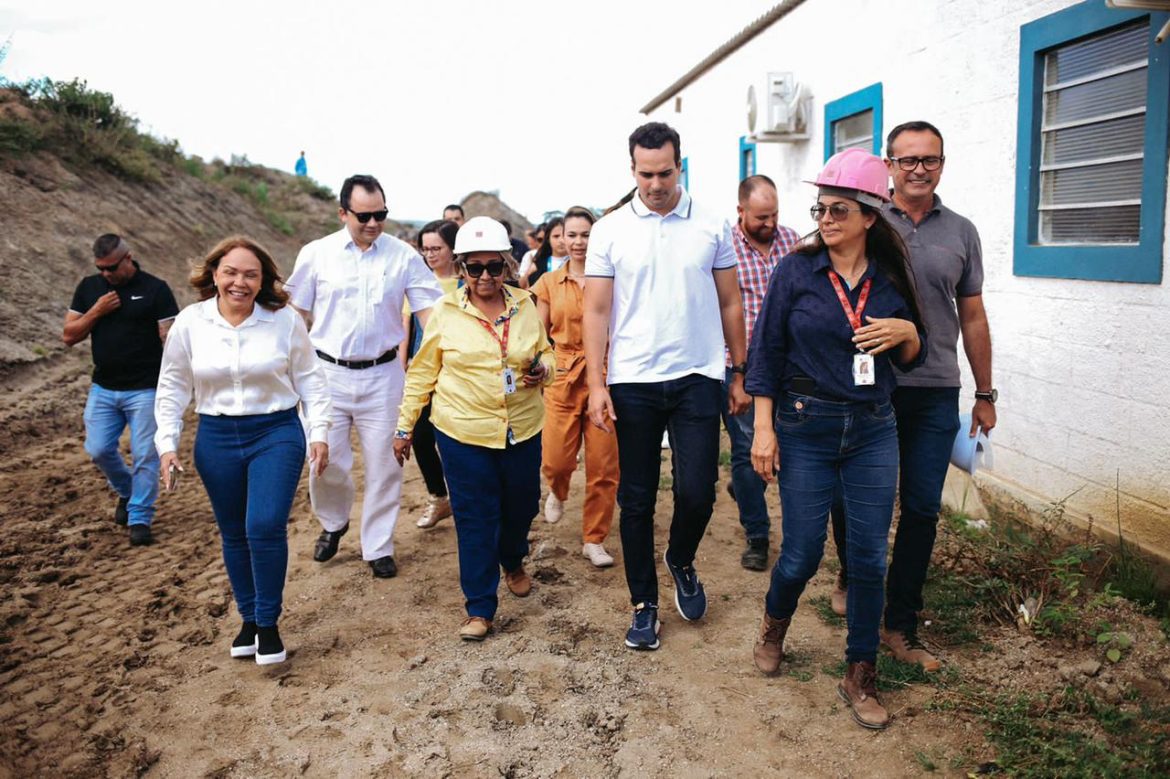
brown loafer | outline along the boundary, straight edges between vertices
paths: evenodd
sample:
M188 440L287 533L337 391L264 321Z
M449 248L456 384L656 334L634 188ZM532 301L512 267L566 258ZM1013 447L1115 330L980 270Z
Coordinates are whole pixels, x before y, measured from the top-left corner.
M512 571L506 571L504 576L507 589L514 595L521 598L526 597L530 594L532 587L532 579L522 566Z
M481 617L469 617L463 622L458 634L462 640L469 641L483 641L490 630L492 625L491 621Z

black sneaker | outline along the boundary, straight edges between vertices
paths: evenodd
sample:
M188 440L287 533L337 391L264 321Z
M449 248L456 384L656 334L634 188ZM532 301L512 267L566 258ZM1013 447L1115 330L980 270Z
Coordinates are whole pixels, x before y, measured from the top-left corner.
M114 521L118 526L128 526L128 498L119 497L115 508Z
M763 571L767 569L769 542L767 538L761 539L748 539L746 548L741 556L741 563L742 567L748 570Z
M145 524L135 524L129 526L129 538L131 546L146 546L153 544L153 539L150 526Z
M234 658L249 657L256 655L257 651L257 639L258 629L255 623L251 622L244 622L237 637L233 641L230 650L230 656Z
M685 566L674 566L669 559L669 550L664 550L664 561L674 581L675 587L675 602L677 610L684 620L693 621L700 619L704 616L707 608L707 601L704 589L698 577L693 565Z
M656 604L642 602L635 607L632 624L626 634L625 645L630 648L638 650L656 650L660 645L659 637L660 625L657 615L658 609Z
M283 662L288 658L276 626L257 628L257 647L255 655L255 661L259 665L277 664Z

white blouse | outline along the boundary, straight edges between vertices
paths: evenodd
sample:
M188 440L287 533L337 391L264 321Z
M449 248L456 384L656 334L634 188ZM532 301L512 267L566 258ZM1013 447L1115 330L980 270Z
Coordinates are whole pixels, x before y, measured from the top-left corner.
M215 297L186 307L175 320L166 340L155 401L156 432L155 443L159 455L178 450L184 412L194 393L197 413L209 415L237 416L272 413L289 409L302 402L311 442L326 442L331 406L326 376L317 358L301 316L288 305L274 312L256 304L251 316L235 328L220 315Z

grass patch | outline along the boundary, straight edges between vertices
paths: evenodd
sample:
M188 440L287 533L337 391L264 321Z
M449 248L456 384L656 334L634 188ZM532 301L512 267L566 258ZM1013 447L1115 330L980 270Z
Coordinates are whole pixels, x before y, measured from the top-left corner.
M727 450L720 450L718 458L718 463L720 467L730 467L731 463L731 452Z
M891 691L900 690L914 684L928 684L941 687L952 685L958 682L959 676L952 666L945 665L941 671L928 674L919 665L903 663L884 653L879 653L877 660L877 690L882 691ZM834 678L844 678L848 664L843 660L836 664L822 667L822 672Z
M831 626L837 628L843 628L847 625L845 618L837 614L831 609L831 597L822 595L808 599L808 602L815 610L818 616L822 621Z
M945 646L952 646L973 643L980 639L975 629L978 620L981 603L977 590L969 581L953 573L943 573L929 579L924 589L924 600L928 609L922 613L922 622L929 620L929 626L923 624L919 631L921 635Z

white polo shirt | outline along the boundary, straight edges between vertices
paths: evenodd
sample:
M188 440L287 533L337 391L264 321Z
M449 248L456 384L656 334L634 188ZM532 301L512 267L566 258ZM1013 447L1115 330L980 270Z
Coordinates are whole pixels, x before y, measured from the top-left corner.
M353 241L345 228L305 245L299 253L293 273L285 284L293 307L311 312L313 323L310 335L314 348L342 360L373 360L399 345L405 337L402 316L404 296L409 302L411 312L431 308L443 294L440 287L422 258L408 243L382 233L364 253Z
M676 207L664 217L650 210L639 197L598 221L591 232L586 263L586 276L614 279L607 383L611 384L668 381L695 373L721 381L724 377L722 316L712 271L737 267L728 220L696 206L684 189Z

